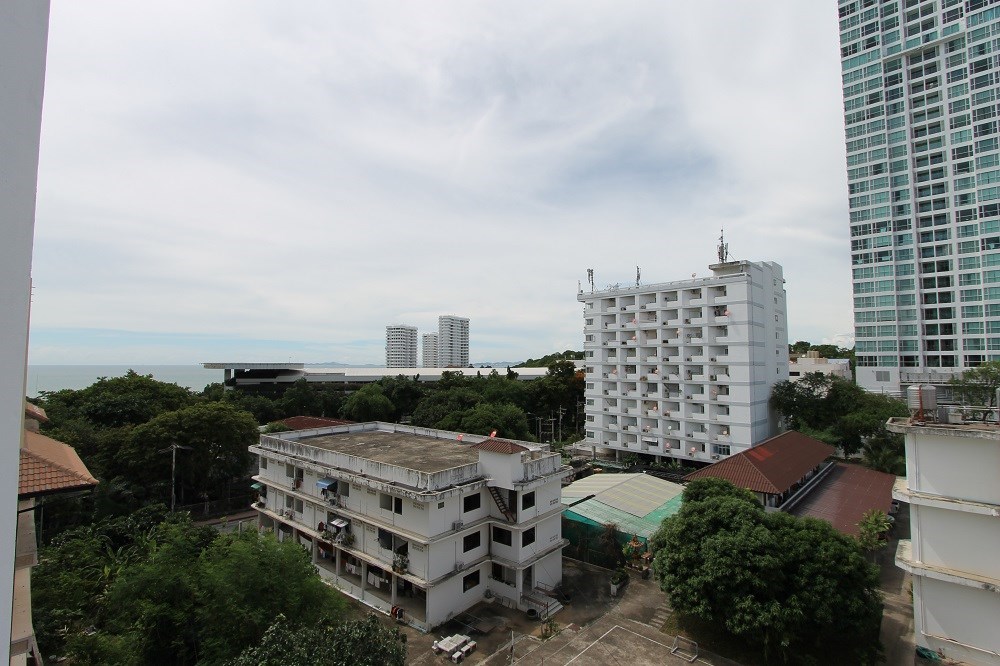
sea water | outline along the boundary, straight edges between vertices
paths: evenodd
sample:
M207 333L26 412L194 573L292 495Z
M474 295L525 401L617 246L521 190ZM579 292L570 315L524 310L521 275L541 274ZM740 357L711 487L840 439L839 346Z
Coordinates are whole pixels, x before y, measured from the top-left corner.
M173 383L200 392L208 384L223 381L223 370L207 370L200 365L28 365L26 394L31 397L37 396L42 391L56 391L64 389L82 389L96 382L101 377L111 378L124 375L130 368L140 375L151 375L158 381Z

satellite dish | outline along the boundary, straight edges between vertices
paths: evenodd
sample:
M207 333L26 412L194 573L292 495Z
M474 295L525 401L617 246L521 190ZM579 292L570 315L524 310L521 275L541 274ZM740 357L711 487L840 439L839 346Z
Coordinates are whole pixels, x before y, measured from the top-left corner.
M696 273L692 273L691 276L693 278L697 277L696 276Z

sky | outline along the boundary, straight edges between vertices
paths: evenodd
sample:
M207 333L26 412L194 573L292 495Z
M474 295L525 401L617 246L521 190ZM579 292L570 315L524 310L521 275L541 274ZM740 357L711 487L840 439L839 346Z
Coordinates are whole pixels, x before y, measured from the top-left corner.
M788 296L789 339L853 345L847 197L836 3L795 0L666 2L322 2L53 0L51 12L35 232L30 360L32 364L183 364L212 361L384 362L385 325L405 323L433 333L440 313L469 317L471 361L517 361L583 345L583 316L576 292L593 267L597 286L634 283L637 265L646 284L708 275L721 228L735 258L782 264Z

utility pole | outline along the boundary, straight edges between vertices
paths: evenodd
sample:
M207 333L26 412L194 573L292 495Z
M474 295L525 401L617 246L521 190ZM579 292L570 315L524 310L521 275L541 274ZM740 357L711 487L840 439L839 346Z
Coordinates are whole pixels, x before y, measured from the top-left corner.
M563 440L562 433L562 421L563 413L566 411L561 405L558 409L559 436L558 442Z
M158 452L163 453L170 451L172 455L171 472L171 513L175 512L176 498L176 485L175 481L176 477L176 450L181 449L189 450L193 447L183 446L173 443L171 445Z

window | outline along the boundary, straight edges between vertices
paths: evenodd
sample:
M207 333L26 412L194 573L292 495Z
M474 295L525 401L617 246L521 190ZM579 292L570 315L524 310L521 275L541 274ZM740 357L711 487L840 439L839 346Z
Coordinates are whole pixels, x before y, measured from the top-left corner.
M533 490L532 492L524 493L522 496L522 510L526 510L535 506L535 493Z
M377 538L381 548L387 550L392 550L393 538L392 533L379 527L377 533Z
M511 531L497 526L493 526L492 531L492 540L497 543L508 546L512 546L512 535Z
M526 530L522 533L522 547L535 543L535 528L533 527Z
M265 457L260 457L259 460L259 469L262 470L267 470L268 468L268 461Z
M346 498L350 496L350 484L345 481L341 481L338 485L339 496Z
M467 535L463 539L463 552L468 552L480 546L481 544L481 531L477 531Z
M393 507L392 506L392 496L387 494L382 493L379 498L380 506L381 510L391 511Z
M481 493L475 493L477 494L466 496L463 500L463 512L468 512L476 510L481 507Z
M402 515L403 511L402 506L403 502L402 498L396 497L393 500L393 509L394 513Z
M477 570L463 577L463 593L477 587L480 583L480 572Z
M294 465L286 464L285 476L291 478L295 476L295 469Z
M302 513L303 511L304 506L303 504L303 500L299 499L295 499L294 506L294 510L298 513Z

